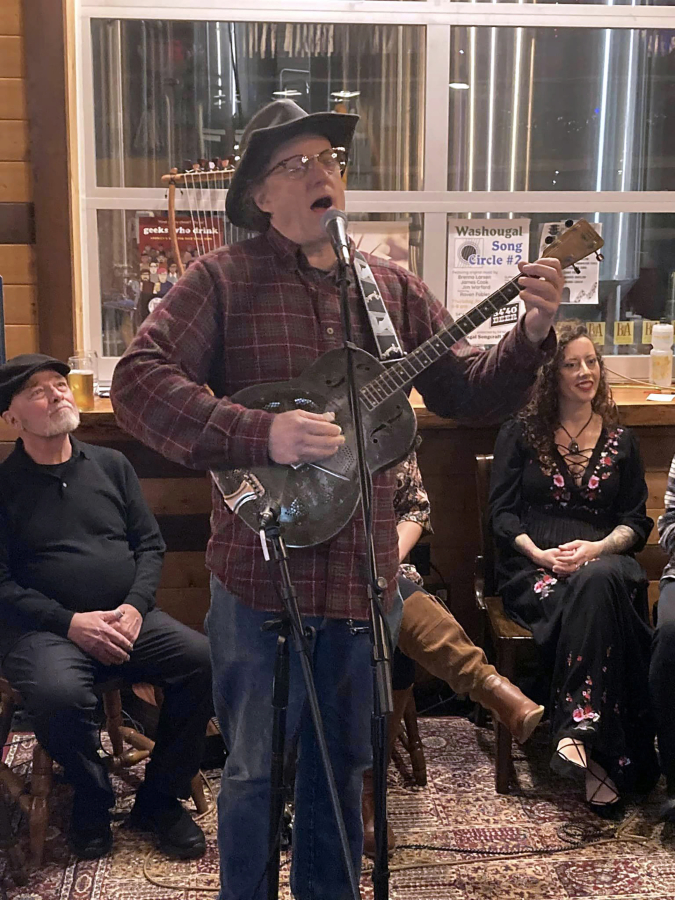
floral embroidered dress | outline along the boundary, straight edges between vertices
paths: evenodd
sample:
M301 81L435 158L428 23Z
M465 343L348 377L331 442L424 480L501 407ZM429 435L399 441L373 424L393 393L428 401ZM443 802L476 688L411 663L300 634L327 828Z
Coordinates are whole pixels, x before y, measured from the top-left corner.
M495 447L490 501L491 521L499 553L497 585L509 616L531 630L540 652L539 687L549 694L553 745L566 735L582 740L622 789L648 781L656 764L653 743L653 729L648 702L648 676L651 630L646 623L648 580L632 554L644 545L654 522L646 515L647 489L637 443L629 430L618 425L603 428L580 484L576 484L561 456L555 451L551 465L544 464L526 442L520 421L509 421L501 428ZM594 541L604 538L618 525L630 526L639 538L629 553L601 556L564 579L538 567L514 546L516 536L525 533L543 551L575 539ZM561 768L560 758L554 755L555 768Z

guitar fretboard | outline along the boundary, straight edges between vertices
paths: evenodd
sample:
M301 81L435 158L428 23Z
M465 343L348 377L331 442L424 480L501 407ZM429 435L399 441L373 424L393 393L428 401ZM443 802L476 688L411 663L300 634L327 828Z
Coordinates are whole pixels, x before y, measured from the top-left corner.
M408 387L418 375L448 352L456 342L467 335L518 296L520 289L516 277L482 301L450 325L438 332L402 359L389 367L377 377L360 389L360 397L368 410L373 410L397 391Z

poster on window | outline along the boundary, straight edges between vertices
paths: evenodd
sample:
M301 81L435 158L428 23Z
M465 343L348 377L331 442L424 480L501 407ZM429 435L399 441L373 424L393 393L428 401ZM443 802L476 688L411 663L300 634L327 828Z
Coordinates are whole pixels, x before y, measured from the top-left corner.
M402 221L350 221L349 232L356 246L361 252L368 253L381 258L389 260L406 269L410 270L409 233L409 221Z
M590 256L576 264L578 273L571 267L564 270L565 283L561 302L565 304L581 304L598 305L599 261L594 253ZM571 220L563 220L556 222L544 223L541 229L539 245L541 255L547 245L546 241L548 237L556 238L566 227L566 223ZM592 227L602 236L602 223L594 222Z
M450 219L448 223L448 308L453 317L457 319L519 274L517 264L522 260L528 260L530 219L506 219L484 220ZM521 300L515 300L497 312L467 338L473 344L483 346L495 344L510 330L517 321L524 308Z

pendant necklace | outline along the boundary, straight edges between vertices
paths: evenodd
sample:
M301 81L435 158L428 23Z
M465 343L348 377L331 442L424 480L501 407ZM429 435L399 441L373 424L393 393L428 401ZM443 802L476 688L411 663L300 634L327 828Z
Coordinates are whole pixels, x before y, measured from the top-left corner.
M570 454L574 455L579 453L580 447L579 449L578 439L583 432L589 425L595 412L592 409L589 419L574 438L560 421L559 425L565 431L566 435L570 438L570 442L568 446L568 450Z

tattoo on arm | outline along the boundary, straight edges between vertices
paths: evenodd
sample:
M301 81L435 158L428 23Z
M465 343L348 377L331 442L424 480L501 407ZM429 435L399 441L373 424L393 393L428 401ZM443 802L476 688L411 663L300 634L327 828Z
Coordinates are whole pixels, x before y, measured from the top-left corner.
M628 526L624 525L619 525L605 538L601 542L601 555L621 553L629 549L637 540L638 536L634 530Z

